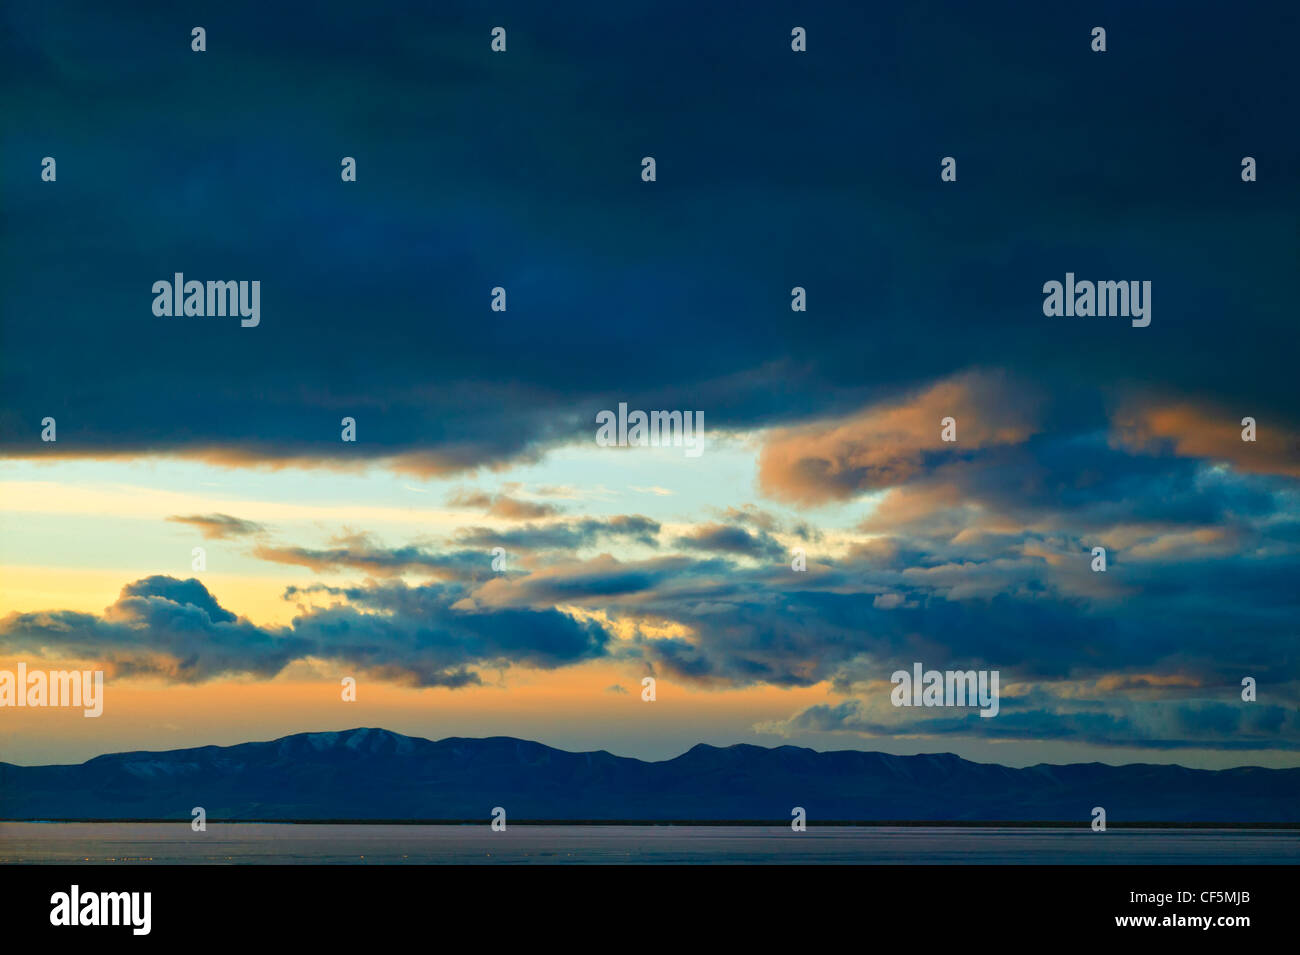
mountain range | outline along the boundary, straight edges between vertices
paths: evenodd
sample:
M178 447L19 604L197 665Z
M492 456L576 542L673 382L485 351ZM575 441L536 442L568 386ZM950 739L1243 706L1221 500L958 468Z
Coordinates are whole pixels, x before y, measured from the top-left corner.
M973 762L948 754L904 756L858 751L819 752L794 746L698 745L673 759L651 762L598 752L573 753L510 737L422 739L371 727L345 731L296 734L272 741L155 752L129 752L99 756L77 765L31 767L0 763L0 819L190 819L192 807L203 806L210 820L488 820L495 806L505 808L509 820L789 822L793 807L804 807L810 821L1091 821L1093 807L1105 807L1108 822L1300 822L1300 768L1202 770L1170 765L1042 764L1021 769Z

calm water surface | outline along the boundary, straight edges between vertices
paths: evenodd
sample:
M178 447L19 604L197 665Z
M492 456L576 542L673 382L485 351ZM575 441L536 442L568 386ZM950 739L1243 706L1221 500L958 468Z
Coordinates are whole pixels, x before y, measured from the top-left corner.
M1300 861L1300 830L1202 830L1116 829L1096 834L1089 829L813 827L800 834L783 827L639 826L511 826L504 832L492 832L488 826L209 824L205 833L192 832L189 823L0 823L0 863L416 864L749 863L991 864L1294 864Z

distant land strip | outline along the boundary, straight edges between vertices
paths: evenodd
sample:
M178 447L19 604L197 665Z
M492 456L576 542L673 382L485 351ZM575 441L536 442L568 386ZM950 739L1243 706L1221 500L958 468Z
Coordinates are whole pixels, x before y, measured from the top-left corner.
M948 820L809 820L807 827L922 828L1091 829L1091 821ZM563 819L509 819L509 826L562 826L566 827L621 826L666 827L682 826L701 827L788 827L789 822L780 820L697 820L596 819L586 820ZM207 817L207 824L347 825L464 826L490 824L491 818L463 819L248 819L242 818L232 819ZM1300 830L1300 822L1224 822L1108 821L1107 829L1169 829ZM57 824L155 823L160 824L190 824L191 818L0 818L0 823Z

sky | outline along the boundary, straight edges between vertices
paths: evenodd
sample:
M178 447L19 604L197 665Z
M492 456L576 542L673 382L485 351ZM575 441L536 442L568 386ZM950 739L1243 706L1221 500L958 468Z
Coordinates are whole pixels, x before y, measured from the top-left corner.
M1035 3L863 5L626 3L316 4L307 12L250 3L97 6L16 0L0 17L0 668L103 669L104 715L54 708L0 708L0 760L30 765L372 725L430 738L500 735L659 760L701 743L952 753L989 763L1172 762L1201 767L1300 765L1300 662L1296 650L1300 523L1294 276L1300 254L1295 10L1284 4L1095 4L1070 12ZM1000 710L892 705L892 673L930 669L999 672ZM155 314L153 285L178 273L190 280L260 282L260 320ZM1150 322L1044 314L1044 283L1150 281ZM701 414L705 448L602 446L596 418L619 407Z

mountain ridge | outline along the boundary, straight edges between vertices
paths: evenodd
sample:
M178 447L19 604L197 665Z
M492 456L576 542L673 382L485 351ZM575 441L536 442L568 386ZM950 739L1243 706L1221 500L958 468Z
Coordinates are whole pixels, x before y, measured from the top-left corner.
M819 751L787 744L770 748L742 742L723 747L701 742L671 759L648 761L597 751L573 752L514 737L448 737L437 741L373 727L293 734L271 740L157 751L141 750L99 755L79 764L23 766L0 762L0 819L189 819L192 807L203 805L210 819L354 820L486 818L499 805L514 819L785 821L794 806L804 806L811 820L1089 821L1093 806L1105 807L1110 821L1263 823L1300 822L1300 769L1236 768L1212 771L1164 764L1043 763L1021 768L973 762L950 753L905 756L858 750Z

